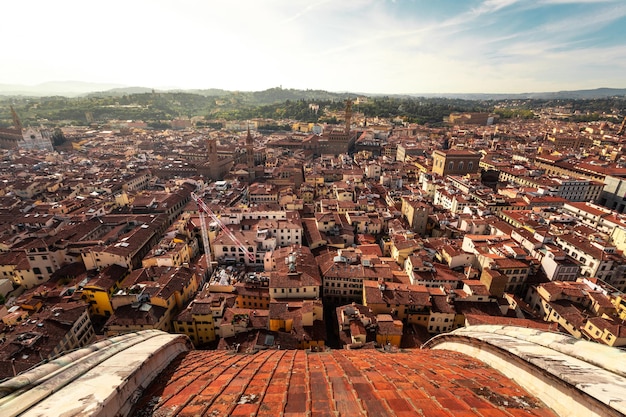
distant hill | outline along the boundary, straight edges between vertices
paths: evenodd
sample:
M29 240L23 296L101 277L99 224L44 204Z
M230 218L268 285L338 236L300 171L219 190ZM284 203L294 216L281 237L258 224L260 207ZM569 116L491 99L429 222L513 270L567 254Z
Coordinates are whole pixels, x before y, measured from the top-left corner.
M598 88L596 89L578 90L551 92L538 92L513 94L503 93L499 94L495 93L461 93L457 94L453 93L431 94L410 94L414 97L427 97L431 98L435 97L464 99L469 100L495 100L518 99L598 99L610 97L626 97L626 88Z
M341 100L358 96L354 93L337 93L320 90L304 90L292 89L273 88L262 91L252 92L251 102L261 104L270 104L282 102L288 100Z
M169 90L172 92L181 92L201 95L209 97L220 97L225 96L230 94L231 92L227 90L219 89L211 88L213 89L196 89L184 90L180 89L174 90Z
M626 96L626 88L596 88L598 89L562 91L551 93L536 93L529 98L541 98L552 99L556 98L573 99L591 99L620 96Z
M121 96L133 94L141 94L150 93L155 90L150 88L142 87L118 87L101 91L91 92L87 94L87 97L112 97Z
M184 93L201 95L207 97L223 97L235 94L241 96L245 102L257 104L271 104L289 100L341 100L351 97L364 96L423 97L432 98L436 97L472 100L536 99L593 99L620 96L626 98L626 88L603 88L580 90L549 92L537 92L513 94L503 93L453 93L377 94L346 92L332 92L321 90L313 90L285 89L278 87L260 91L232 91L220 89L155 89L147 87L136 86L132 87L115 84L68 81L50 82L35 85L22 85L0 84L0 95L9 96L57 96L76 97L80 96L97 97L116 97L133 94L143 94L155 91L161 93Z

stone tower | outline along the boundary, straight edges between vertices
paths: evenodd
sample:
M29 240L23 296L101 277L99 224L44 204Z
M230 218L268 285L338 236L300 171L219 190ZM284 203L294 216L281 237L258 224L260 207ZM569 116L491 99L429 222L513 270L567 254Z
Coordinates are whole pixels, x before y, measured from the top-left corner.
M250 129L248 125L246 140L246 163L248 171L251 172L253 171L255 166L254 159L254 140L250 132Z
M217 140L214 138L208 138L207 141L207 156L209 167L209 172L210 172L209 176L214 180L219 179L220 174L220 170L217 149Z
M14 128L20 131L24 130L23 129L23 126L19 117L13 107L14 106L10 106L10 108L12 116Z
M207 138L207 156L208 162L212 164L217 164L218 162L217 147L217 140L213 138L209 138L208 140Z
M346 102L345 113L345 133L349 138L351 122L352 114L352 102L349 98Z

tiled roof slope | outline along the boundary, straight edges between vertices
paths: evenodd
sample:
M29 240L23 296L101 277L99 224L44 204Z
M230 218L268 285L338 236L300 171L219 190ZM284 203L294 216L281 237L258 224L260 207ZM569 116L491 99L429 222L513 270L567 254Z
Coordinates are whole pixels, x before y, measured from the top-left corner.
M193 351L184 353L159 375L143 394L131 415L138 416L191 416L195 415L218 416L354 416L359 415L382 416L504 416L556 416L547 407L508 378L486 365L468 356L446 351L414 350L404 352L388 353L375 350L340 350L318 353L308 353L304 351L267 350L253 355L235 354L223 351Z

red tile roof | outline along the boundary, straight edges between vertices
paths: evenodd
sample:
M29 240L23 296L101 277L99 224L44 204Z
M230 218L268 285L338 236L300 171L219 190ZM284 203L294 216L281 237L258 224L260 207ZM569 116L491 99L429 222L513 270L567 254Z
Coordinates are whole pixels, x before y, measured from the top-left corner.
M253 355L232 353L227 351L193 351L183 354L161 373L142 395L131 415L163 415L300 416L304 415L323 416L345 415L398 416L507 416L516 415L539 416L556 416L548 408L510 379L474 358L443 350L414 350L392 354L370 349L366 350L337 350L321 353L309 353L302 351L268 350Z

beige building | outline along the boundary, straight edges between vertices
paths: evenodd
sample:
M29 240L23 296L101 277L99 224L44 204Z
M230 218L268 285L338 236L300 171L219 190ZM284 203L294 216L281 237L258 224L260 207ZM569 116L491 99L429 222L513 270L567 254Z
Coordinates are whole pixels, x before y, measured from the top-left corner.
M428 221L428 217L432 212L432 206L429 204L411 199L406 197L402 197L402 206L401 210L403 215L407 220L412 230L421 236L424 236L426 232L426 226Z
M433 163L432 172L443 176L450 175L461 175L471 174L479 172L479 164L482 154L468 150L463 150L451 149L449 150L435 150L432 154Z

